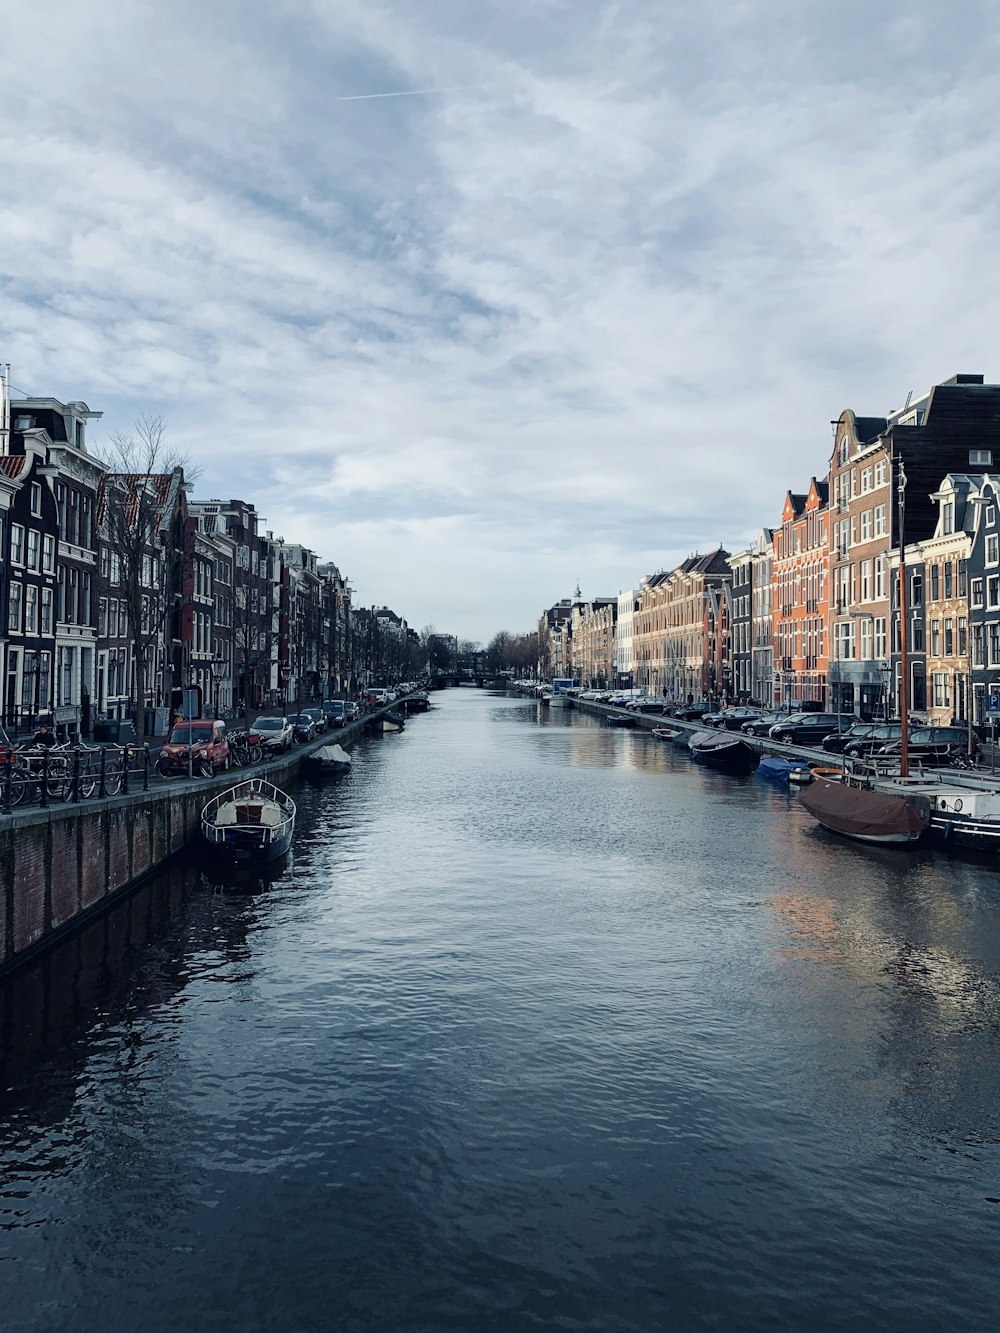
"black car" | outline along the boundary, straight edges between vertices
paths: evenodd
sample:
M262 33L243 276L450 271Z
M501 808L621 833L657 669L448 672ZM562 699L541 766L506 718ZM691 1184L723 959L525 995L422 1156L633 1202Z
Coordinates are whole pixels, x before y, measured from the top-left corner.
M868 757L876 753L888 744L899 741L902 735L902 723L869 725L866 735L847 738L842 754L849 758Z
M293 731L293 738L296 743L305 743L315 738L316 730L313 719L304 713L291 714L288 719Z
M825 737L822 743L822 748L829 753L842 754L846 753L849 745L869 739L879 725L871 722L865 723L855 723L851 725L844 731L834 733Z
M930 767L939 767L970 756L968 728L955 726L914 727L910 733L908 747L908 760ZM895 756L901 754L901 737L882 746L876 753L880 756ZM974 759L979 747L978 738L973 734L971 755Z
M677 707L672 710L672 715L680 720L689 721L700 721L707 716L704 704L691 705L682 705Z
M722 710L717 713L705 714L703 719L708 725L727 730L740 730L747 724L757 719L760 715L759 710L739 706Z
M753 718L744 722L740 729L748 735L763 737L768 735L772 726L798 716L788 711L775 711L757 715Z
M822 740L832 733L846 729L846 720L841 714L816 712L800 714L772 726L768 734L770 738L784 744L804 745Z
M302 710L302 715L311 719L314 725L317 734L327 731L328 723L327 717L322 708L318 707L310 707Z

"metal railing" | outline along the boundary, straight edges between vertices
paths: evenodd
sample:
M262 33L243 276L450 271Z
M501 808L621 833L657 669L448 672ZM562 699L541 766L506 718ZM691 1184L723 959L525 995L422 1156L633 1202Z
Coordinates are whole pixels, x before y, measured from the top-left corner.
M126 744L120 747L38 747L6 752L0 771L0 813L9 814L16 808L37 806L43 808L62 802L75 804L88 799L111 797L149 788L150 758L148 745Z

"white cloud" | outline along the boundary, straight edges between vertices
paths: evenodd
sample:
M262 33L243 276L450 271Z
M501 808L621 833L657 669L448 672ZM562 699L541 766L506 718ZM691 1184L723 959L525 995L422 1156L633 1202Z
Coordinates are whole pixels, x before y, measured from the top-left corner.
M777 516L784 493L825 470L830 420L846 405L873 414L960 368L1000 376L995 325L998 167L989 134L998 98L995 39L987 6L884 5L875 15L858 0L817 12L779 0L708 4L674 14L649 0L527 4L288 3L267 11L166 0L155 12L109 0L80 7L52 1L17 13L7 34L9 76L0 87L0 152L8 198L0 219L4 359L25 391L87 399L113 431L144 409L158 410L203 468L198 490L250 498L277 528L337 561L369 599L474 639L531 625L542 606L580 582L586 593L612 592L699 546L741 541ZM455 93L343 103L337 97L459 85ZM45 47L46 79L16 76Z

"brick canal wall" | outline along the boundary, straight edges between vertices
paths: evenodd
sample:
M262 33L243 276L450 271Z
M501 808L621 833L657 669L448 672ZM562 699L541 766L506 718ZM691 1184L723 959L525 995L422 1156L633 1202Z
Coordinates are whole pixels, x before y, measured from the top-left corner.
M235 770L211 780L162 780L151 776L149 790L109 799L21 810L0 818L0 974L17 965L87 919L174 858L198 835L201 809L214 793L245 777L262 776L279 786L295 777L303 757L325 744L352 742L363 732L364 720L327 735L277 761L245 771Z

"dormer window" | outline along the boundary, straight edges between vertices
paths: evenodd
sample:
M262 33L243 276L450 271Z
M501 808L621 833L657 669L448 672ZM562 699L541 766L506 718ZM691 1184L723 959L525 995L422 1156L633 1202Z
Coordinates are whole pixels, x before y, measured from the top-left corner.
M974 449L969 451L969 462L971 466L992 466L992 451L984 449Z
M32 429L33 418L29 415L20 415L15 418L15 429L23 432Z

